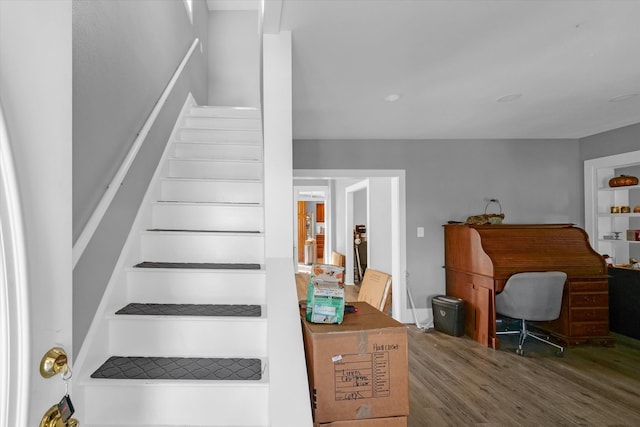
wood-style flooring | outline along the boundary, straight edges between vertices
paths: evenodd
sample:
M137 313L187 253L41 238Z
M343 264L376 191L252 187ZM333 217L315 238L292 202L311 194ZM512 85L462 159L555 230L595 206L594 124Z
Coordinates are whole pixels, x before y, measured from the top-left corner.
M483 346L467 337L455 337L434 331L426 332L408 324L409 350L410 412L408 419L408 427L443 426L640 426L640 341L616 335L615 347L583 346L567 348L564 357L556 357L553 348L536 342L525 344L525 357L515 355L515 337L503 336L501 349L495 350ZM305 297L307 277L298 276L297 281L300 300Z

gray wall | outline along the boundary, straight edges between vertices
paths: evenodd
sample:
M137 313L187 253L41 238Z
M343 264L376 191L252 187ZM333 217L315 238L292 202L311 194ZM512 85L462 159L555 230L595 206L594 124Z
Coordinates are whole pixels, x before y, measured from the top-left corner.
M208 64L209 86L209 105L215 105L260 107L260 55L259 16L256 11L216 11L209 13L209 60ZM233 43L228 42L233 39Z
M206 45L196 50L156 121L129 172L73 273L74 352L79 351L134 219L143 196L181 108L190 91L200 104L207 104L206 51L208 12L205 1L194 1L194 25L190 23L182 1L126 0L82 0L73 2L73 231L75 242L159 97L196 37Z
M429 140L423 141L295 140L293 150L293 169L406 169L407 255L407 267L408 279L417 307L427 308L427 297L444 292L443 253L443 224L450 220L463 221L470 215L483 213L488 199L499 198L508 223L546 223L563 222L583 224L581 193L583 176L579 156L577 140ZM415 229L420 226L425 227L425 238L417 238Z
M579 140L580 163L581 164L586 160L640 150L640 123L616 129L606 132L590 136Z
M101 198L148 116L195 37L207 43L207 11L196 13L195 25L191 26L182 1L128 0L79 0L73 2L73 231L75 242ZM206 103L206 79L204 75L195 80L194 92L200 103ZM194 8L207 8L204 0L194 3ZM200 66L206 66L205 58L199 58Z

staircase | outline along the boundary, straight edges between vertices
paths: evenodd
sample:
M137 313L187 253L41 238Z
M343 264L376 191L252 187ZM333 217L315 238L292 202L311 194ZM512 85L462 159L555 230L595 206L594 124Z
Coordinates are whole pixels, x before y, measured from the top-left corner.
M184 115L180 128L176 130L137 221L145 226L128 240L128 264L115 274L115 283L105 294L103 319L98 319L87 338L90 348L79 381L81 412L76 413L84 426L269 426L269 370L265 278L262 127L259 110L248 108L190 106Z

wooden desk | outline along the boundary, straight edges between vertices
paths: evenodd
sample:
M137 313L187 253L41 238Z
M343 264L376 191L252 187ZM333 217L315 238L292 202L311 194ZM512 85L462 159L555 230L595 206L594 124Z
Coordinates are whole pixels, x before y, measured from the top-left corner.
M590 247L585 231L570 224L510 224L477 226L452 224L444 226L446 283L446 294L465 299L465 333L477 341L494 348L498 345L495 328L495 294L502 291L507 279L514 273L532 271L563 271L568 274L560 317L556 321L536 323L565 345L592 342L611 344L613 340L609 333L608 314L608 290L606 268L603 258Z

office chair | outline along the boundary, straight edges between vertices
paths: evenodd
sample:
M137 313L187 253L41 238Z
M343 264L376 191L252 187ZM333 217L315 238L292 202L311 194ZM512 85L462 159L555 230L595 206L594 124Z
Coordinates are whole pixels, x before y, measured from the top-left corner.
M516 353L521 356L525 355L523 346L527 336L558 348L557 355L562 356L564 352L564 348L533 332L527 328L527 321L550 321L558 318L561 310L564 285L567 277L566 273L554 271L547 272L534 272L516 273L509 277L502 292L495 295L495 301L496 313L520 320L520 331L497 331L496 335L507 334L519 334L519 344Z

